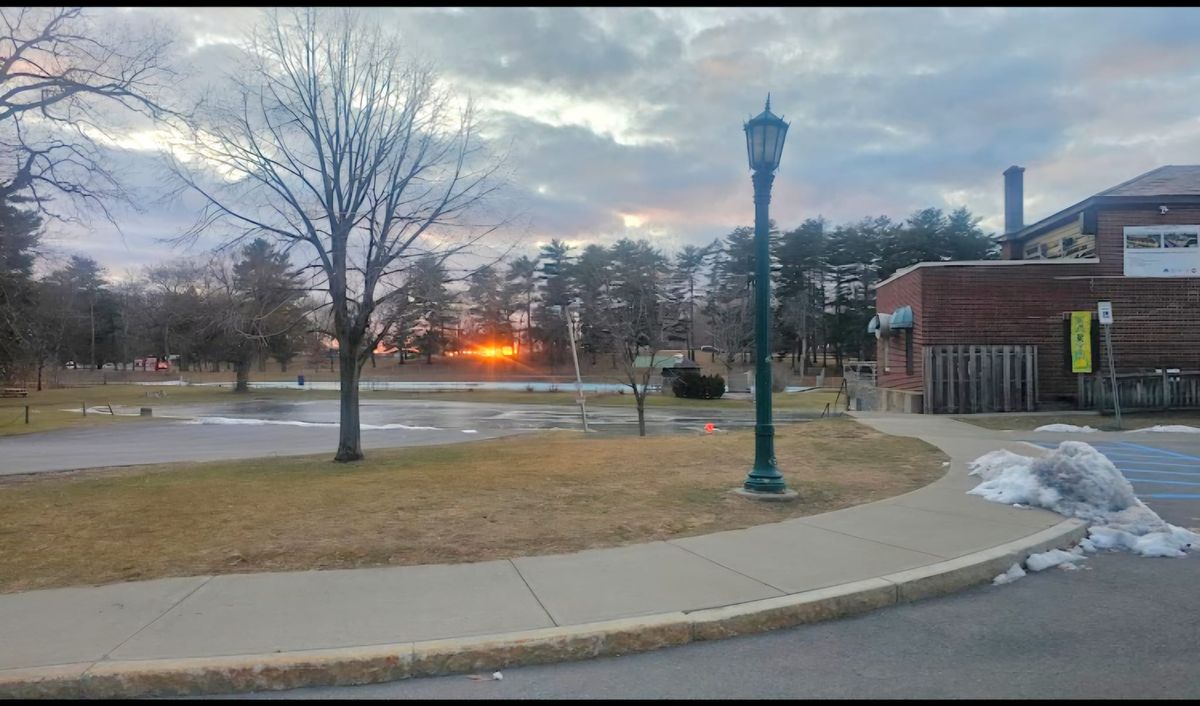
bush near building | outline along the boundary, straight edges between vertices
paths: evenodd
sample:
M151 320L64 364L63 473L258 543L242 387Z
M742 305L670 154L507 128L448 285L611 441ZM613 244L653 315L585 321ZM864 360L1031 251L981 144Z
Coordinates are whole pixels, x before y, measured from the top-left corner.
M709 376L690 372L681 375L672 382L672 389L676 397L696 399L719 399L725 393L725 380L720 374Z

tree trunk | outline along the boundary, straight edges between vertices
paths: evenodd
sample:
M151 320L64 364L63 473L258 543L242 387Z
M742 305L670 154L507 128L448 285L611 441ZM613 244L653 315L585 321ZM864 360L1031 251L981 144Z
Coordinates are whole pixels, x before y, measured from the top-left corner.
M43 374L44 364L40 363L37 367L37 391L43 391Z
M258 358L258 368L259 372L266 372L267 368L267 357L264 355L259 355Z
M338 462L350 462L360 460L364 457L361 444L361 436L358 383L360 370L357 359L358 347L344 340L340 342L339 353L340 407L339 445L334 460Z
M234 390L235 393L246 393L249 391L248 382L248 375L250 367L250 362L247 358L237 362L235 366L236 374L236 382Z
M285 358L278 359L281 367L281 372L288 372L288 360Z
M645 418L644 415L645 397L646 393L644 390L639 394L635 386L635 395L638 418L639 430L639 436L644 437L646 436Z

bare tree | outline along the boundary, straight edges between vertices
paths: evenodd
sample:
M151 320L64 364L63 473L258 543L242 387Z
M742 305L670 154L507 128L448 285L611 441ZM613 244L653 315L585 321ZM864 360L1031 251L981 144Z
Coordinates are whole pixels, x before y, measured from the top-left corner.
M660 352L666 347L666 329L663 313L669 297L666 288L668 273L668 260L648 242L622 239L611 247L613 277L602 286L601 303L595 310L596 320L589 325L617 356L620 383L630 386L635 398L640 435L645 436L645 403L651 380L669 358Z
M358 381L361 369L378 342L388 336L388 326L372 326L375 309L403 291L392 284L422 253L458 251L495 229L471 221L482 200L495 190L499 163L485 158L478 143L474 113L469 103L458 110L429 67L403 58L400 38L387 35L359 11L304 9L268 12L265 27L250 38L245 69L235 81L235 96L214 103L192 127L188 147L198 159L175 163L175 173L207 204L189 236L196 236L216 225L227 226L225 245L258 236L276 239L287 249L309 256L306 267L317 276L314 286L326 295L339 352L341 389L339 461L361 460Z
M33 201L42 213L65 220L76 220L75 215L52 204L61 196L74 203L75 211L96 210L112 220L109 208L114 199L127 200L128 194L103 157L97 143L114 139L111 130L119 113L134 114L157 120L176 114L160 103L160 95L174 75L165 62L170 43L158 29L137 33L125 27L119 35L93 25L80 8L0 8L0 202L20 197Z
M735 366L744 362L752 347L754 336L754 314L751 288L746 275L726 277L711 291L704 310L708 319L712 343L716 350L713 354L719 356L725 368L727 380L731 381Z

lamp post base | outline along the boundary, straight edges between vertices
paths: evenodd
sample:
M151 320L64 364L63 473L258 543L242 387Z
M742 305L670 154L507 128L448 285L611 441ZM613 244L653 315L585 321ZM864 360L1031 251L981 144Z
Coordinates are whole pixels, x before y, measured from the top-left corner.
M740 496L756 500L771 502L789 502L799 500L799 495L797 491L788 489L781 492L765 492L749 490L743 487L739 487L732 491Z

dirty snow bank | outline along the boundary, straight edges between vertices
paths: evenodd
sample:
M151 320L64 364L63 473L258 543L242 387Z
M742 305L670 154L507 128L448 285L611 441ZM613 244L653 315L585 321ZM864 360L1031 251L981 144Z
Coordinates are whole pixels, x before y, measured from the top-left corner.
M1020 562L1016 562L1007 571L995 577L992 581L993 585L1003 585L1012 582L1027 575L1023 569Z
M1087 426L1079 426L1068 424L1055 423L1038 427L1033 431L1038 432L1065 432L1088 433L1098 432L1100 430Z
M1085 551L1095 551L1094 546L1085 538L1080 544L1069 551L1054 549L1028 556L1023 564L1019 562L1014 563L1008 570L994 578L991 584L1000 585L1011 583L1027 575L1026 569L1033 572L1039 572L1056 566L1064 570L1075 570L1079 568L1075 563L1085 559Z
M1105 456L1087 443L1066 440L1046 456L1033 458L1006 451L989 452L968 464L970 475L980 476L983 482L968 492L994 502L1029 505L1048 509L1063 515L1083 519L1089 523L1089 545L1097 549L1124 549L1143 556L1183 556L1188 549L1200 543L1200 534L1167 523L1137 498L1130 483Z
M1200 428L1186 425L1155 425L1150 427L1137 429L1129 430L1130 433L1139 432L1165 432L1188 433L1200 433Z

